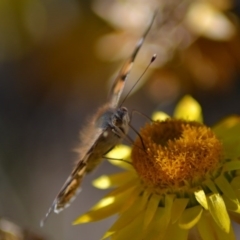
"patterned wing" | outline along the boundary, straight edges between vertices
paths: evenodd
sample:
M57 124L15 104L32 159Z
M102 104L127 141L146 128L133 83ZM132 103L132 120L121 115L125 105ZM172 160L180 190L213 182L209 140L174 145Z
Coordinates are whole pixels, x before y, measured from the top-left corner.
M86 173L87 165L88 162L91 157L96 149L98 145L99 139L102 137L103 131L96 131L96 137L94 142L92 146L87 152L83 158L79 161L66 181L58 194L55 199L50 208L41 222L40 225L43 226L46 220L50 214L54 211L55 213L59 213L60 212L65 208L69 206L71 202L75 199L75 197L80 190L80 186L83 178ZM103 153L102 155L98 158L102 158ZM93 156L94 158L98 156Z
M150 24L140 40L138 42L133 52L129 58L125 63L120 71L113 84L110 92L108 102L109 100L110 106L110 107L115 108L117 107L118 103L122 93L125 83L126 80L131 70L135 59L147 35L151 27L154 20L156 14L154 14Z

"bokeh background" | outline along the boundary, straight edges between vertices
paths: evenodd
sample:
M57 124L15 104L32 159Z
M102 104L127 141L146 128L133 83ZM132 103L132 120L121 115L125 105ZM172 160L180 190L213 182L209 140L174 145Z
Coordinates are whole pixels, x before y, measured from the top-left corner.
M102 174L120 171L106 161L93 173L85 178L82 188L82 192L70 207L58 215L52 214L42 229L39 224L65 180L70 173L77 156L72 150L78 146L79 129L83 128L88 118L106 100L111 80L125 59L131 54L136 42L145 30L155 9L159 10L153 26L138 56L124 93L126 94L139 77L151 59L152 54L157 53L158 57L125 103L129 110L136 109L149 116L156 109L163 110L171 114L178 99L185 94L190 94L200 102L203 108L205 122L210 126L228 114L240 114L240 91L239 72L240 66L239 1L223 0L182 1L170 0L131 0L127 1L107 0L0 0L0 7L0 217L11 221L20 226L26 239L67 240L98 240L111 224L114 218L96 223L72 227L72 220L90 208L106 192L95 189L91 186L91 180ZM139 116L134 116L133 124L137 130L147 120Z

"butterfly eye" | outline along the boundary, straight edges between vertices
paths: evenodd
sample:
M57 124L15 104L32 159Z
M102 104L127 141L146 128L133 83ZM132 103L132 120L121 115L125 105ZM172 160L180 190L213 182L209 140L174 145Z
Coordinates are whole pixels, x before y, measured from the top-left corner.
M127 108L125 107L121 107L121 110L124 112L128 112Z

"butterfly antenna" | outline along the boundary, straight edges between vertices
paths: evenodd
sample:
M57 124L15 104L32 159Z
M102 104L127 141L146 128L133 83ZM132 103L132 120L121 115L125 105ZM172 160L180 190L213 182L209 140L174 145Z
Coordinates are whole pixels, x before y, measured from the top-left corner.
M131 93L135 87L137 85L144 75L149 68L150 66L155 60L157 56L158 55L154 54L151 59L151 60L143 72L139 78L134 84L131 88L130 90L125 97L120 105L121 107L123 104Z

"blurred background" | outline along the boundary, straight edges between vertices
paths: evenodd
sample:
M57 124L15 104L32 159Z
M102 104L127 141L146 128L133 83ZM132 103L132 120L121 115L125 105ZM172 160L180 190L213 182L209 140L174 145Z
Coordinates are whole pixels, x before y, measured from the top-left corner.
M106 161L93 173L85 178L82 188L82 192L70 207L58 215L54 214L50 216L44 227L40 228L39 224L70 172L77 157L73 150L78 146L79 131L98 107L105 102L111 81L123 62L132 52L136 43L148 25L153 13L156 8L158 13L153 26L138 56L123 95L127 93L146 67L155 52L158 56L125 104L129 110L136 109L150 116L154 110L159 109L171 114L178 99L185 94L190 94L200 102L203 108L205 122L210 125L230 114L240 114L240 93L239 72L240 66L239 1L223 0L127 0L85 0L0 0L0 7L0 217L11 221L21 227L16 233L26 237L9 239L83 240L87 239L98 240L109 227L114 219L110 218L104 221L86 225L72 226L72 221L99 200L106 192L95 189L91 186L91 181L99 175L120 171ZM133 120L133 124L137 130L146 120L136 115Z

